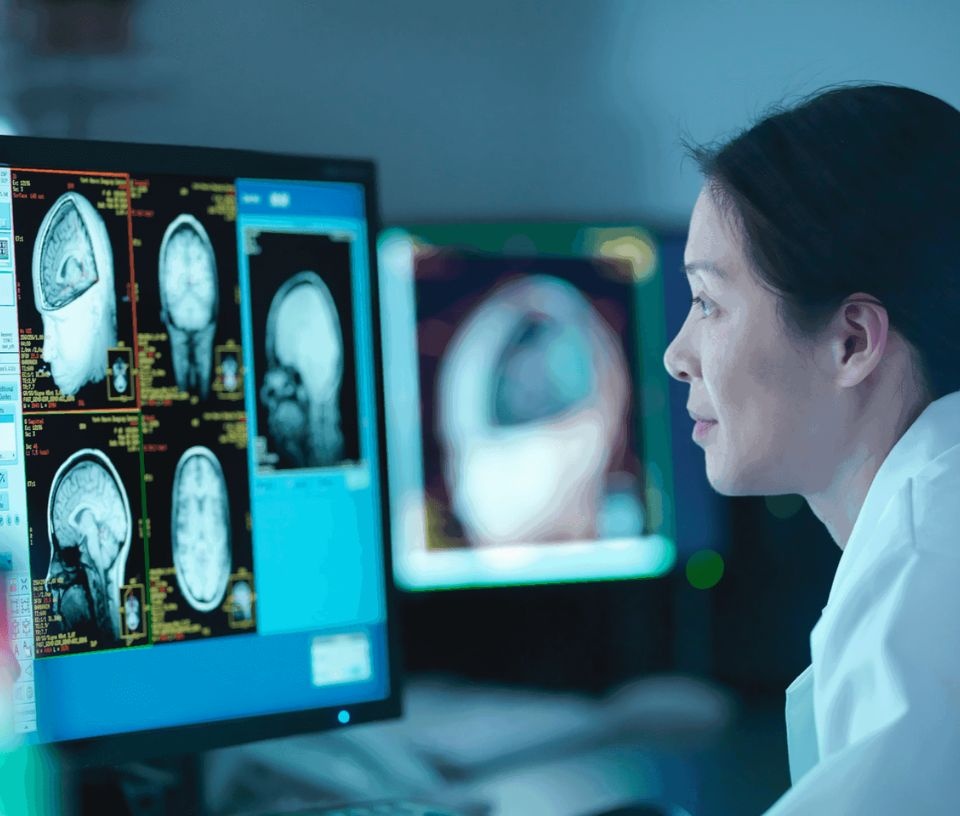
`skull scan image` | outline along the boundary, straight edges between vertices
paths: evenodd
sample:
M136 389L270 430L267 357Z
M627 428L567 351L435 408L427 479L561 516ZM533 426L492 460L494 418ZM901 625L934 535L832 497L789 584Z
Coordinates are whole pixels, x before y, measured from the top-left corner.
M232 355L228 355L223 358L221 365L223 381L223 388L227 391L236 391L239 384L239 364L237 358Z
M630 379L626 356L614 331L575 286L551 275L534 275L506 282L486 297L461 324L440 361L437 382L437 425L444 456L443 472L451 505L471 545L482 546L592 539L596 536L608 465L624 441L624 427L629 407Z
M126 597L124 603L125 621L127 632L131 634L140 630L141 614L140 602L137 596L130 592Z
M51 549L50 562L46 583L52 597L52 614L62 619L61 630L87 636L101 643L116 643L120 638L120 592L132 535L132 519L129 501L116 469L102 452L87 447L74 453L56 471L49 494L47 518Z
M235 623L240 623L248 621L252 619L253 594L249 582L241 580L235 583L233 587L231 601L231 612L232 618Z
M173 558L178 587L189 605L199 612L209 612L223 601L231 569L231 541L230 510L225 477L220 462L208 447L194 446L185 451L177 464L173 482L171 523Z
M117 343L116 298L114 287L113 258L106 226L101 215L85 197L75 192L67 192L56 200L41 222L32 254L32 274L34 298L42 320L44 339L41 358L49 367L54 382L64 395L73 395L88 383L102 381L106 375L108 349Z
M343 438L340 426L339 394L344 370L343 336L336 307L328 287L314 271L302 271L287 280L274 295L267 317L266 338L267 368L260 391L260 399L268 413L268 435L274 448L295 467L315 467L336 463L342 456Z
M197 218L183 213L173 220L164 233L159 254L159 289L161 300L161 317L167 329L170 342L175 380L180 391L196 393L203 398L208 397L218 305L218 281L214 250L207 232Z
M113 390L119 394L125 394L130 383L128 373L130 367L122 357L117 357L112 363L110 367L111 374L113 378Z

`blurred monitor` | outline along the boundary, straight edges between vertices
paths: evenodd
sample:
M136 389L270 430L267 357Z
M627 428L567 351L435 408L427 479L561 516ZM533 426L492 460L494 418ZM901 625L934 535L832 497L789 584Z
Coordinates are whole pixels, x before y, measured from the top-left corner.
M0 139L0 564L5 570L12 647L19 669L15 693L15 727L26 742L53 743L92 759L197 749L397 715L398 679L391 641L389 558L375 255L376 215L374 166L370 163L212 149L5 138Z
M632 226L549 224L440 224L389 229L379 239L395 577L400 588L418 590L580 582L661 577L671 570L676 555L670 417L662 355L665 347L663 291L656 242L649 233Z

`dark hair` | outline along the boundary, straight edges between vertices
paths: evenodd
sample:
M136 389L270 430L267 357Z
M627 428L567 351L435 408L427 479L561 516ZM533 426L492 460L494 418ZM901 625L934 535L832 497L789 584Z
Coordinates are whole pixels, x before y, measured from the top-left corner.
M931 400L960 388L960 111L938 98L903 86L859 83L821 90L790 109L779 108L719 147L682 143L698 164L718 204L735 217L745 239L747 253L762 283L779 295L778 311L785 327L793 338L810 338L821 332L846 296L861 291L877 298L887 310L890 325L911 345L920 376Z

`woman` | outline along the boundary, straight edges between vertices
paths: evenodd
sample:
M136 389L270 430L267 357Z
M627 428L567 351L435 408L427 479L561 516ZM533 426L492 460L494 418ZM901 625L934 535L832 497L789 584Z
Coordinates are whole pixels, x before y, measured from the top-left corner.
M688 404L711 484L722 495L802 494L843 552L825 608L811 635L811 665L787 690L788 752L793 786L767 814L960 814L960 112L933 96L897 86L861 85L829 89L789 110L777 112L717 149L691 148L706 179L692 215L684 261L693 296L691 312L663 358L669 373L690 386Z

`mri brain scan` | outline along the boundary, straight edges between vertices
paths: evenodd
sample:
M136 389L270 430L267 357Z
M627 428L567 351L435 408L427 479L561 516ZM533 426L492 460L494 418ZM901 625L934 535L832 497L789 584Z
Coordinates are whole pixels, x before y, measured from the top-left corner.
M131 593L127 595L124 604L125 618L126 628L128 633L134 633L140 631L141 613L140 602L138 598L135 594Z
M53 599L52 614L62 616L62 631L88 635L100 642L116 642L120 636L120 594L132 532L132 518L128 498L115 468L103 453L94 449L82 449L67 459L55 473L48 501L48 528L50 536L51 556L47 585Z
M315 272L303 271L289 279L275 294L269 310L266 335L267 369L260 392L260 398L268 413L268 435L274 448L288 461L299 467L323 466L335 463L342 457L343 441L340 425L339 396L343 372L343 339L337 310L328 288Z
M231 569L231 536L229 503L225 478L219 461L209 448L196 446L185 451L176 468L172 493L172 534L173 558L178 586L188 604L197 611L206 612L216 608L223 600Z
M575 286L554 276L538 275L513 280L493 290L461 324L440 361L437 384L437 425L444 456L443 470L452 506L471 544L482 546L595 538L608 463L622 440L629 395L629 369L620 342L601 315Z
M127 393L130 386L129 371L130 367L126 361L122 356L118 356L111 364L110 369L114 391L118 394L122 395Z
M116 344L116 297L114 289L113 258L106 227L102 217L85 197L75 192L68 192L58 198L42 220L34 246L32 268L34 298L42 320L44 337L42 360L48 365L55 384L65 395L73 395L87 383L102 381L107 374L107 349Z
M221 366L223 379L223 388L227 391L236 391L239 384L239 364L237 358L232 355L228 355L223 358Z
M205 229L195 217L184 214L177 217L166 229L161 245L159 259L159 285L163 320L170 340L174 374L178 388L206 397L209 392L214 339L218 306L218 279L213 246Z
M232 592L231 614L234 622L239 623L250 621L252 616L253 593L249 583L241 580L235 583Z

